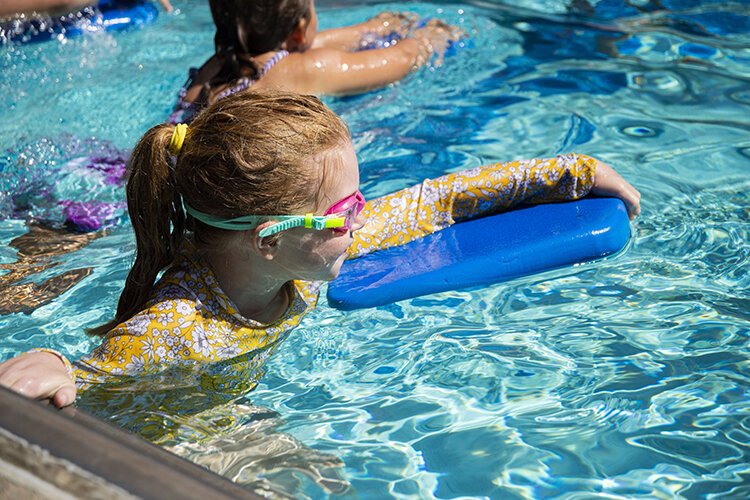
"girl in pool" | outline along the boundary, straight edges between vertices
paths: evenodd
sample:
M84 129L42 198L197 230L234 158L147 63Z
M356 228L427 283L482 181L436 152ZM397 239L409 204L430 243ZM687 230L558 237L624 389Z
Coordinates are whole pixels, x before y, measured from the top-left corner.
M240 0L210 0L211 13L216 27L214 55L199 69L192 69L188 80L180 93L178 103L170 119L171 123L188 122L197 111L209 103L250 86L257 88L278 88L306 94L349 94L365 92L397 81L427 62L434 53L441 57L449 43L455 41L462 35L461 31L437 20L430 20L416 28L416 17L397 13L385 12L365 22L352 26L318 32L318 21L314 0L260 0L251 2ZM389 36L395 41L385 47L361 50L373 36Z
M622 198L632 218L640 212L639 193L609 166L593 158L573 153L549 159L496 164L451 174L366 202L359 190L358 164L346 124L315 97L268 90L241 92L217 101L196 117L191 126L161 124L148 131L133 151L127 188L128 208L136 235L137 251L113 320L94 331L104 336L101 346L72 365L62 354L47 350L25 353L0 365L0 383L33 398L51 399L58 408L74 402L77 389L180 369L196 370L194 390L240 395L255 387L257 377L248 377L316 304L321 284L336 277L344 260L425 236L461 220L508 208L516 204L576 199L590 193Z

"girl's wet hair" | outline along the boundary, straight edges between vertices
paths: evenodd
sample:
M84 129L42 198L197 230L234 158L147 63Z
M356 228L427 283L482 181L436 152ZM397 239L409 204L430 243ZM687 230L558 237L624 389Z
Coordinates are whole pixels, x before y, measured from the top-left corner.
M218 244L229 232L207 226L185 215L182 201L202 212L224 218L248 215L293 214L317 205L319 191L330 163L336 160L335 150L349 140L349 131L343 121L316 97L269 90L250 90L229 96L208 107L197 116L188 129L184 143L176 159L171 157L168 149L175 127L168 124L157 125L149 130L135 147L129 162L130 175L127 186L128 211L136 236L136 256L119 301L115 320L93 330L94 334L102 335L143 308L148 300L158 274L173 262L192 231L195 245L206 247Z
M212 15L216 30L214 39L215 45L215 55L201 67L193 83L205 87L201 98L208 102L211 88L226 84L242 77L257 79L260 67L251 59L255 56L279 49L298 25L301 19L309 19L310 14L311 0L209 0Z

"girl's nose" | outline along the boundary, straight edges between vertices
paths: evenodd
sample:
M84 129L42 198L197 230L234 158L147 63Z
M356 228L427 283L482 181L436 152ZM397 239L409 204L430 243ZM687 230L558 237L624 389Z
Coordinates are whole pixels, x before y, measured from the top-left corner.
M362 228L364 225L366 221L366 217L364 214L364 210L357 215L351 228L352 231L356 231Z

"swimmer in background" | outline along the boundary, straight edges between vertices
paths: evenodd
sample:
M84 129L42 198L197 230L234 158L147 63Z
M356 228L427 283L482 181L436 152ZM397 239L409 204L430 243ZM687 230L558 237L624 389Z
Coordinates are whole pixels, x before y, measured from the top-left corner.
M3 0L0 4L0 19L7 17L45 13L49 15L59 15L77 11L97 4L97 1L87 0ZM162 7L168 12L172 12L173 8L168 0L158 0Z
M304 94L335 95L362 93L396 82L430 61L433 55L441 59L448 45L463 36L461 30L435 19L418 25L416 16L389 12L382 13L361 24L318 32L318 19L313 0L208 0L216 29L215 53L201 68L191 70L189 78L182 90L170 123L189 122L198 111L210 103L251 86L255 88L277 88ZM361 51L368 37L394 35L395 42L387 47Z
M239 92L213 103L189 125L157 125L147 132L132 152L127 190L128 207L136 236L137 254L120 298L115 318L92 332L104 336L100 346L74 363L51 349L25 353L0 364L0 383L31 398L50 399L58 408L75 402L77 390L94 390L107 384L173 373L180 378L181 389L205 400L202 406L192 397L190 405L210 407L235 400L256 387L266 359L316 305L321 285L337 276L344 260L418 239L462 220L501 211L521 203L541 203L576 199L591 194L622 198L632 219L640 213L640 193L609 166L589 156L569 154L548 159L512 161L449 174L367 202L360 193L358 163L346 124L315 97L265 90Z

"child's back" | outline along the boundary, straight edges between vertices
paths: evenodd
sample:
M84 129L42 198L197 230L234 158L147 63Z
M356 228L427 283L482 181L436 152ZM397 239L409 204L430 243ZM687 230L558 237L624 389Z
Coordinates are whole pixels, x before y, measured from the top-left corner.
M358 25L319 32L314 0L262 0L250 2L239 0L210 0L211 12L216 26L215 53L201 68L191 73L171 122L186 121L207 104L249 87L262 88L277 88L304 94L348 94L368 91L397 81L428 61L433 53L442 54L449 42L460 36L460 31L434 19L414 30L415 18L400 14L384 13ZM383 34L396 32L401 41L385 48L359 51L361 40L368 34Z

